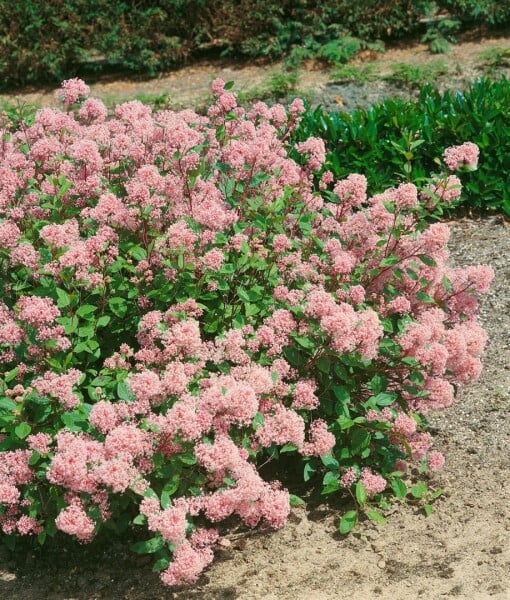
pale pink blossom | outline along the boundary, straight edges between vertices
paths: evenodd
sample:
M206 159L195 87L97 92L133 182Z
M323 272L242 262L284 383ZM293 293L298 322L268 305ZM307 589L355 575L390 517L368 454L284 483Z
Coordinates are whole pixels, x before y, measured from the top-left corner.
M90 88L80 78L72 78L62 82L61 87L56 93L56 98L66 106L70 106L79 100L88 96L90 92Z
M477 145L471 142L466 142L461 145L450 147L445 150L443 154L443 159L447 167L450 171L454 171L462 167L466 167L472 169L476 169L478 163L479 153L479 149Z

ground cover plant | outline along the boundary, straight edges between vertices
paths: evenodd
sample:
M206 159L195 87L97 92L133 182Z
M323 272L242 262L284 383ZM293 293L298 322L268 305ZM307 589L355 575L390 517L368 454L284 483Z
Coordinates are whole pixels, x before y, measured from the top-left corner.
M433 449L425 415L454 403L455 388L479 377L486 334L477 322L478 295L487 291L493 274L488 266L453 268L447 265L449 228L427 218L460 195L460 180L453 172L477 168L478 148L470 142L443 151L444 170L420 188L407 182L369 197L364 175L352 173L340 181L324 168L326 153L323 140L315 136L296 143L291 137L306 109L298 99L287 108L257 103L248 111L237 106L236 97L220 79L212 83L215 100L203 117L190 110L154 112L137 100L120 104L112 117L81 80L66 80L59 93L62 109L41 109L30 122L4 123L0 153L0 258L4 275L0 285L0 473L0 523L3 541L12 548L18 537L30 536L39 543L67 534L86 544L102 529L120 533L130 527L144 528L151 537L135 544L133 551L151 553L165 585L192 584L210 562L224 523L236 518L248 526L282 527L296 498L277 481L263 480L259 466L285 455L324 496L351 497L357 507L343 514L339 531L347 533L363 514L380 523L388 496L406 497L412 464L424 471L440 469L445 457ZM409 490L417 498L428 494L422 481Z
M325 140L328 153L326 166L340 179L352 172L363 172L373 191L380 192L399 181L404 182L423 182L437 166L437 159L445 147L460 144L468 138L479 146L483 157L475 173L466 173L463 193L454 204L478 212L495 211L510 215L510 198L508 174L510 170L510 114L508 110L510 103L510 82L504 77L498 80L481 79L471 84L462 92L449 91L441 93L431 85L422 86L417 102L389 99L365 110L357 110L350 113L325 111L320 107L305 114L295 136L296 140L318 135ZM412 70L398 70L410 81Z

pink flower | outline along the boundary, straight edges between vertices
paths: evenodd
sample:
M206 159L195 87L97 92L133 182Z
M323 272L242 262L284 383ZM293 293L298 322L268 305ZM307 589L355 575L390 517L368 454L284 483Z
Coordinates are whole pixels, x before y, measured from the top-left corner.
M394 430L406 437L408 437L415 433L417 428L417 424L415 420L411 417L403 413L399 413L397 417L394 422L393 426Z
M333 192L337 195L341 202L343 209L350 207L360 207L365 202L367 197L366 193L367 189L367 180L364 175L354 174L350 174L346 179L338 181L333 188Z
M113 458L123 455L127 455L132 458L143 456L151 456L153 452L151 433L138 428L135 424L129 423L123 423L110 431L106 436L104 445L106 457Z
M264 447L268 447L274 444L281 445L292 444L298 448L301 448L304 442L305 428L303 419L295 412L277 404L274 408L273 414L266 415L264 424L257 429L255 436L259 443Z
M19 319L37 328L44 324L51 323L58 317L60 317L60 311L55 305L51 298L44 298L37 296L22 296L16 304L16 307L19 312Z
M161 511L148 515L148 526L149 530L159 532L167 542L177 545L185 541L186 535L186 529L188 525L185 508L181 506L172 506Z
M80 99L88 96L90 92L90 88L81 79L75 78L62 81L61 88L56 93L56 98L64 104L64 105L69 107L74 104Z
M351 467L349 467L342 475L340 481L342 486L345 488L349 489L352 485L354 483L357 481L358 477L355 470Z
M312 170L319 170L325 161L326 157L326 154L324 142L321 138L310 137L306 141L296 144L296 149L299 153L308 155L307 163L309 168Z
M27 436L27 441L30 449L38 452L41 454L47 454L50 450L49 446L52 441L51 435L44 433L38 433Z
M429 468L432 471L436 471L442 469L445 463L445 458L442 453L435 451L431 451L428 455L427 459Z
M317 419L311 424L309 432L309 441L305 443L300 451L301 454L305 456L323 456L329 453L334 448L336 441L334 434L328 431L328 425L323 419Z
M97 99L93 98L89 98L83 102L78 113L79 117L87 121L95 121L102 122L106 119L108 112L107 108L104 103Z
M213 554L209 548L200 548L194 549L189 542L185 541L179 545L173 556L173 561L169 567L161 573L161 579L164 584L169 586L190 584L195 583L203 570L212 562Z
M79 225L77 219L70 219L59 224L49 224L42 227L39 233L39 236L48 243L57 248L69 247L78 242L80 238Z
M369 468L362 468L360 480L364 486L367 492L368 496L372 496L383 491L386 487L387 481L380 475L375 473Z
M87 515L80 500L74 500L70 505L63 509L55 519L55 524L58 529L70 535L75 535L80 542L90 542L94 534L95 524L93 520Z
M315 394L316 386L315 382L308 380L302 380L295 383L294 397L292 405L293 409L305 409L310 410L319 407L319 400Z
M209 269L216 271L220 269L223 263L225 258L222 251L216 248L209 251L203 256L202 261L205 266Z
M90 424L102 433L106 433L115 427L119 424L119 418L114 404L108 401L102 400L93 405L89 417Z
M20 492L17 487L13 484L6 481L0 481L0 504L7 504L14 505L18 503L20 496Z
M67 374L58 375L49 371L46 372L43 377L36 378L32 384L39 394L44 395L49 395L57 398L62 404L66 410L71 410L80 404L80 398L73 393L73 388L82 377L82 373L76 369L70 369Z
M9 249L14 247L21 236L21 232L18 226L14 222L10 221L4 221L0 223L0 248L5 248Z
M25 515L22 515L18 520L16 524L17 529L20 535L24 535L37 534L42 531L42 527L38 525L37 521L35 519Z
M418 193L417 189L415 185L411 183L406 183L404 184L400 184L396 190L396 204L398 208L403 209L408 209L417 206L418 202Z
M214 95L218 96L224 93L225 82L224 80L220 78L215 78L217 79L214 79L211 85L211 91Z
M477 145L471 142L466 142L462 144L463 145L450 147L445 150L443 154L443 159L447 167L450 171L454 171L462 167L466 167L472 170L476 169L478 163L479 153L479 149Z
M148 370L141 371L143 372L132 374L127 381L128 386L138 400L144 402L159 403L162 390L161 382L158 376L155 372Z

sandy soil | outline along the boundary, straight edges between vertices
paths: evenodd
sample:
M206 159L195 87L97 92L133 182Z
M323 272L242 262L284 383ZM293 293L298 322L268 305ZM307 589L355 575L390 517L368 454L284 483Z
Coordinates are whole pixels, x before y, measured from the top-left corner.
M491 263L497 273L496 280L482 307L481 318L491 337L485 356L486 371L480 381L464 389L452 408L431 418L438 448L447 454L446 467L431 480L431 484L444 490L445 494L435 502L433 514L427 518L419 507L396 504L388 514L387 525L362 524L347 538L337 533L338 513L328 506L294 510L287 526L276 533L230 533L226 539L229 544L218 549L216 561L193 589L167 590L160 585L157 574L151 573L151 558L129 554L126 544L112 540L83 547L69 546L14 556L0 550L0 600L155 600L160 599L189 600L328 600L357 598L371 600L457 599L462 600L510 600L510 511L508 500L510 493L510 294L510 228L497 217L452 222L451 259L457 264ZM201 66L153 82L96 84L92 92L101 97L107 84L110 93L155 93L155 86L171 86L173 96L189 102L203 92L215 74L236 81L238 88L265 75L253 66L231 72L231 67L223 67L214 73L210 66ZM484 46L465 45L466 64L478 57ZM425 52L419 46L394 59L402 63ZM318 71L306 74L319 87L328 83ZM488 41L498 47L510 47L510 38ZM462 49L455 48L455 60L461 60Z
M390 49L383 54L365 53L351 64L362 68L371 64L378 80L354 86L338 81L334 71L311 63L305 64L299 71L297 91L310 99L312 104L320 103L331 109L349 109L367 105L390 95L411 96L417 90L383 79L391 74L393 65L401 63L420 66L442 63L446 64L447 72L433 81L440 87L462 87L466 82L487 74L498 76L502 74L510 78L510 57L491 70L481 55L485 51L496 49L510 52L510 37L499 37L468 41L451 47L451 51L443 55L431 55L427 46L422 44ZM235 82L234 90L246 93L266 87L272 76L283 72L282 63L262 66L250 63L234 64L221 60L200 62L189 67L161 75L157 78L143 81L124 79L99 81L91 84L91 94L110 103L136 98L147 99L168 95L169 104L177 106L188 106L208 97L211 82L216 77ZM29 88L10 94L0 94L0 102L12 102L19 98L25 102L39 106L55 106L55 88L34 89Z

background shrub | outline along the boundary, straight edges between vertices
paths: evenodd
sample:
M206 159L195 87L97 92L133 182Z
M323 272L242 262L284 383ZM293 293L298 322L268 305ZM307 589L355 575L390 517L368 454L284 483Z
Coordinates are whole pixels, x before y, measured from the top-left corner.
M480 147L482 157L477 174L467 173L464 182L462 206L469 209L502 211L510 216L510 112L510 83L506 78L496 81L482 79L472 84L463 92L447 92L442 94L431 86L423 86L418 101L387 100L370 108L347 113L337 112L326 113L320 107L306 114L296 135L301 139L315 134L326 139L328 151L328 166L338 178L353 172L365 173L372 192L379 192L391 185L394 180L419 182L438 166L436 162L445 147L459 143L468 138Z
M147 76L153 76L159 71L173 67L207 50L239 57L258 57L275 58L292 52L316 55L325 59L349 57L352 50L378 40L394 39L419 33L426 27L420 20L438 8L447 8L456 19L469 23L474 19L482 19L486 24L500 26L508 22L510 11L508 3L445 2L433 3L423 1L397 0L382 3L375 0L357 3L343 0L339 2L252 0L173 0L109 2L105 0L56 0L50 3L40 0L0 1L0 88L36 82L55 81L81 73L103 72L108 69L121 69Z
M454 17L465 23L480 25L499 26L507 24L510 19L510 4L509 0L439 0L437 3L439 7L445 9Z

